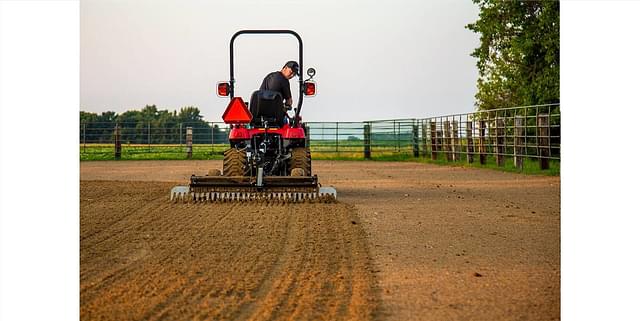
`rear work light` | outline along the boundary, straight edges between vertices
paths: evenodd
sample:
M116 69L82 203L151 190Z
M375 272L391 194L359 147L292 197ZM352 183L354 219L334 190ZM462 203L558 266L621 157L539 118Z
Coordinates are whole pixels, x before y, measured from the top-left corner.
M228 124L237 124L248 123L252 120L252 115L244 102L241 97L235 97L231 99L231 100L222 117L224 122Z
M307 96L315 96L316 92L316 84L313 82L312 82L309 81L304 83L304 95Z
M217 84L217 95L223 97L229 96L229 90L230 86L228 82L221 82Z

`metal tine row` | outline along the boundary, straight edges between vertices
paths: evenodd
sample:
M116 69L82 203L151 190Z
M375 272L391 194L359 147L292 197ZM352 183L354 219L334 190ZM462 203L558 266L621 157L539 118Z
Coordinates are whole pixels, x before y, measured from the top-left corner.
M295 203L298 202L312 201L318 199L319 197L318 193L282 192L267 192L263 193L249 192L206 192L204 193L191 193L191 200L195 202L229 202L262 201L270 201Z
M170 201L177 202L234 202L271 201L288 203L307 202L305 201L316 202L331 202L335 201L335 197L330 194L319 194L315 192L296 193L290 192L264 192L266 193L244 192L173 192Z

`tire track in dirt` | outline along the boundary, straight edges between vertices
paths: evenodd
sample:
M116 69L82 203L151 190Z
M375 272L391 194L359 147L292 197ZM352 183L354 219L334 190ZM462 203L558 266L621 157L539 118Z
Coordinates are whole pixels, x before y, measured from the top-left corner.
M280 234L282 237L278 240L273 261L269 263L260 280L251 294L252 298L264 298L273 285L274 279L282 273L283 265L282 261L285 259L285 255L291 251L289 239L289 235L291 231L290 227L293 216L289 210L284 221L284 226L283 230ZM236 320L247 320L256 309L256 303L254 299L253 301L246 302L240 307L239 312L234 318Z
M249 289L247 296L236 306L227 310L228 316L232 319L239 319L247 307L249 303L260 297L260 289L277 268L277 263L283 255L287 255L282 245L288 241L287 235L291 217L290 213L287 213L286 208L281 206L274 207L274 204L264 204L258 206L262 209L254 213L258 213L265 209L272 209L283 214L274 220L273 219L266 221L268 225L262 228L269 232L275 234L276 240L272 243L275 247L264 248L259 239L255 239L248 237L247 239L256 241L258 242L248 242L243 248L244 256L241 258L255 258L247 261L239 261L234 262L238 268L248 265L252 267L244 274L251 276L248 279L258 280ZM237 290L232 286L231 291ZM249 204L248 208L253 207Z
M281 250L285 254L275 265L273 274L259 291L260 303L251 307L252 311L242 318L254 320L268 320L272 319L272 314L279 310L287 299L299 273L301 264L306 257L307 251L302 251L303 257L295 257L301 250L301 240L306 239L307 234L307 230L298 226L301 219L300 216L294 217L291 208L288 208L288 214L291 219L287 226L285 243Z
M240 203L218 204L168 204L164 196L172 184L148 182L97 182L83 181L81 187L86 197L81 197L81 235L93 235L81 241L81 320L314 320L375 319L378 315L379 297L364 233L352 207L344 204L252 204ZM91 189L109 197L96 198L91 195ZM118 221L105 228L104 222Z

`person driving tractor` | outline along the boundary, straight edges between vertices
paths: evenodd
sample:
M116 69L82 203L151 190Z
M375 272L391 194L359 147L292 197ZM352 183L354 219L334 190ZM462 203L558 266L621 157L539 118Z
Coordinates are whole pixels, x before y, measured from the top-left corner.
M295 61L288 61L282 68L280 71L275 71L270 73L266 75L259 89L262 90L268 90L278 92L280 93L284 101L287 110L291 110L292 98L289 81L291 79L299 73L299 64Z

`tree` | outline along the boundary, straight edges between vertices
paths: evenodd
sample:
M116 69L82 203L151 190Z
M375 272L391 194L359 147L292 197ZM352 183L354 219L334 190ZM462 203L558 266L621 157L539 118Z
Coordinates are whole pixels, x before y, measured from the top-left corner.
M123 142L135 144L158 143L178 143L185 133L187 127L193 127L193 142L199 144L208 144L217 139L221 141L226 140L226 136L220 139L221 130L217 125L213 127L203 119L198 108L191 106L181 108L179 113L166 110L160 110L154 105L147 105L140 110L129 110L119 115L112 111L104 112L100 115L92 113L81 111L80 116L82 127L80 134L82 140L86 135L86 140L91 143L106 143L111 142L114 129L117 122L121 129L121 138Z
M473 51L472 56L478 59L477 66L480 74L477 83L476 106L481 110L527 105L558 103L560 98L559 87L560 54L559 29L559 1L517 1L473 0L480 8L479 20L465 27L480 35L480 46Z
M179 113L178 114L178 118L180 122L197 122L202 121L203 116L200 115L200 111L197 107L190 106L181 108Z
M83 124L84 124L97 121L98 115L95 113L93 113L81 111L80 114L80 123Z

